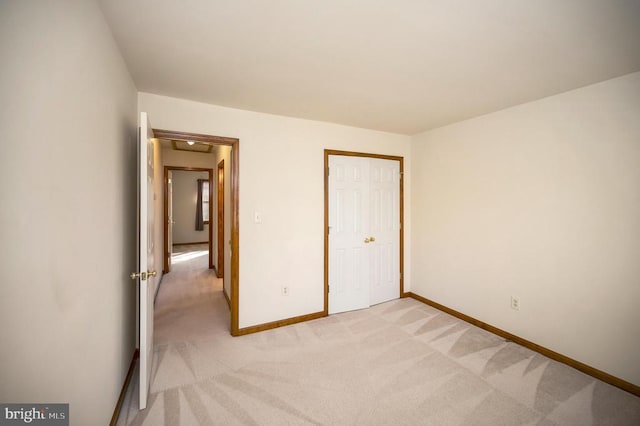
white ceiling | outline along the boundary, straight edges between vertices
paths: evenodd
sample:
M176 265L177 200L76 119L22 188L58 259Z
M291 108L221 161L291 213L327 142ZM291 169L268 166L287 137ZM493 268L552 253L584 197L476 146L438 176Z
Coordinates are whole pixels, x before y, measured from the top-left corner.
M640 0L205 0L101 0L101 6L139 90L242 109L331 122L398 133L411 134L640 70Z

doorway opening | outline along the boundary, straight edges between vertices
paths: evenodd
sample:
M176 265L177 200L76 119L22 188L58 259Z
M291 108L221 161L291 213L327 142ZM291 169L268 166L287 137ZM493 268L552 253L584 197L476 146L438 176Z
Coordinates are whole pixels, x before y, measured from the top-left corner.
M169 273L172 269L172 263L193 257L184 254L191 251L197 251L202 256L202 246L206 245L209 269L215 269L213 258L213 227L210 220L213 216L213 203L209 202L213 197L213 168L206 168L171 166L164 166L164 212L163 216L164 230L163 273Z
M206 171L208 175L208 207L207 211L209 220L207 244L208 250L208 267L214 269L218 277L225 277L224 293L230 308L230 332L233 336L238 335L239 325L238 313L239 299L239 187L238 179L239 175L239 139L210 135L158 129L153 129L154 138L171 141L174 150L185 151L194 146L204 147L209 152L217 147L226 147L229 152L228 163L222 162L222 176L214 161L204 167L170 166L165 167L164 186L165 211L164 216L164 251L163 256L165 270L170 271L170 265L165 264L170 260L169 235L169 207L166 202L171 188L169 184L169 172L178 171ZM221 214L213 207L218 203L214 196L214 188L218 188L218 184L221 177L224 186L225 171L223 167L227 165L229 178L226 187L229 198L228 209L229 215ZM222 220L222 228L213 223L215 219ZM218 175L214 181L213 169L218 170ZM221 230L219 234L214 238L214 230ZM219 256L222 251L226 256ZM228 240L228 245L223 243ZM224 226L226 220L228 226Z

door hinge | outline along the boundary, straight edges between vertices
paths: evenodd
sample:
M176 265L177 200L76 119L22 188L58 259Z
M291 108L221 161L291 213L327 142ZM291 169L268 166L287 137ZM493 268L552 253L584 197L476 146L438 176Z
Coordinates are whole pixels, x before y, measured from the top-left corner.
M327 285L327 293L331 292L330 291L330 285Z

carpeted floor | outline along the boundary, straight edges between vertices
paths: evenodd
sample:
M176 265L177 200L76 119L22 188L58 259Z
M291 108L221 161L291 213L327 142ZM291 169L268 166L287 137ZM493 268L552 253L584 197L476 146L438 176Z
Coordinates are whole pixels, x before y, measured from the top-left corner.
M194 257L164 277L156 303L155 355L148 409L139 412L137 402L137 378L129 388L117 425L217 425L238 424L261 425L384 425L640 425L640 399L630 394L411 299L401 299L361 310L240 337L229 336L229 310L222 293L222 284L211 271L198 266L199 257Z

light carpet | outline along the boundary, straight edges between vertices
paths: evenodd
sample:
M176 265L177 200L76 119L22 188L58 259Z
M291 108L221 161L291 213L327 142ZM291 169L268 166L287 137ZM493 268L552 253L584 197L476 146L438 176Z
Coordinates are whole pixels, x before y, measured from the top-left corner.
M229 309L221 291L222 283L211 271L185 263L164 278L156 304L155 352L148 408L139 412L137 403L138 379L132 380L118 421L118 425L463 425L640 425L640 398L584 374L412 299L400 299L365 309L240 337L229 336Z

